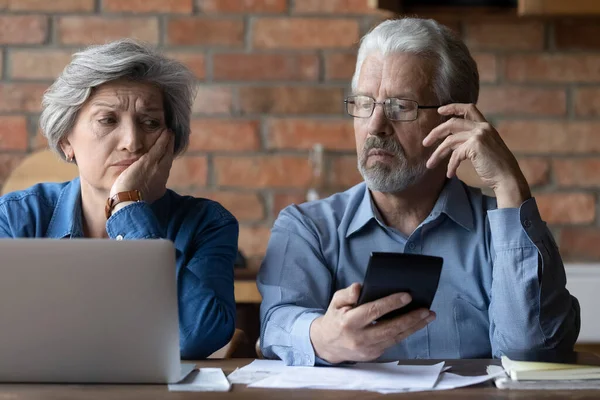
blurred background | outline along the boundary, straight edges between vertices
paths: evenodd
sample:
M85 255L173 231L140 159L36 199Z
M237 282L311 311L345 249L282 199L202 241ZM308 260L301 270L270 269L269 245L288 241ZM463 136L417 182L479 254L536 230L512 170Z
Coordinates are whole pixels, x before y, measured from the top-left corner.
M361 181L356 165L352 120L344 115L343 98L348 93L358 39L382 19L401 15L432 17L447 25L465 40L478 64L481 78L480 109L497 128L516 156L535 194L542 215L552 229L566 261L600 261L600 224L599 211L600 169L600 1L570 0L459 0L453 1L345 0L0 0L0 185L7 183L18 165L46 145L37 128L42 93L68 63L73 52L88 45L131 36L157 45L192 69L201 84L193 109L192 139L187 153L176 162L168 185L179 192L216 199L240 220L240 248L246 258L246 268L238 271L237 279L250 281L249 287L238 286L237 296L248 296L248 303L256 304L252 281L264 253L273 221L284 206L343 190ZM43 172L70 173L50 161L37 161L15 177L11 184ZM479 184L469 167L463 166L459 175L470 184Z

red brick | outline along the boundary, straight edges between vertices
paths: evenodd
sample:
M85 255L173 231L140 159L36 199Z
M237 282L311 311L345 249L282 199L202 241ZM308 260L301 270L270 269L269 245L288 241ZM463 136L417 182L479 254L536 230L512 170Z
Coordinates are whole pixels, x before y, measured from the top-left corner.
M378 9L372 5L373 2L369 0L329 0L325 1L321 0L296 0L293 10L294 13L332 14L340 15L341 14L361 14L361 15L378 12Z
M557 48L561 50L600 50L600 24L598 19L588 21L579 19L577 20L556 20L554 28L554 41Z
M250 226L240 225L239 246L241 250L246 257L263 256L266 252L266 250L270 236L270 227L264 226Z
M39 112L41 109L41 102L43 93L49 86L45 84L29 83L0 83L0 112Z
M547 194L536 194L535 197L542 219L550 224L581 224L590 223L595 220L595 196L587 193L551 193Z
M519 82L557 82L561 83L572 82L600 82L600 54L553 54L529 55L522 54L507 56L505 64L505 75L508 80Z
M207 158L202 156L184 156L175 159L171 169L167 187L172 188L179 188L194 187L206 185L207 181L207 173L208 169L207 164Z
M126 37L131 37L146 42L154 44L158 43L159 29L157 19L152 17L141 18L128 16L129 17L112 17L108 18L95 16L84 17L80 16L67 16L58 18L58 39L61 44L74 45L79 45L102 44Z
M478 22L469 22L465 24L465 42L470 50L478 50L483 49L488 50L542 50L544 47L544 26L542 22L512 22L480 21Z
M193 114L230 114L233 108L233 96L231 88L221 87L213 87L201 86L199 89L192 108Z
M479 74L480 82L488 83L492 83L497 81L497 56L491 53L473 53L472 55L477 64Z
M543 158L535 158L519 158L518 162L521 169L530 186L535 186L547 184L549 180L550 165L549 161Z
M193 72L197 79L204 80L206 76L205 55L197 52L192 53L188 52L171 52L166 53L167 57L174 59L184 64Z
M549 179L550 165L549 161L543 158L535 157L529 157L525 158L519 158L518 161L521 170L530 186L540 186L548 183ZM488 189L492 193L491 189L486 187L475 170L470 160L466 160L461 163L457 172L458 177L469 186L471 186Z
M177 17L169 19L167 29L167 43L174 45L193 45L216 46L224 46L241 47L244 43L244 21L241 19L212 19L193 17Z
M204 13L282 13L287 11L287 0L197 0L198 8Z
M108 12L120 12L143 13L191 13L193 10L193 0L170 0L166 1L162 0L129 0L125 1L121 0L103 0L103 11Z
M356 53L345 53L337 52L335 53L331 53L325 54L325 76L326 80L345 80L350 81L354 73L356 65Z
M332 161L330 184L333 186L341 188L349 188L363 181L363 179L358 170L357 163L357 157L353 155L351 156L341 156L335 157Z
M263 201L259 194L255 193L226 191L200 191L191 194L197 197L207 198L218 202L229 211L241 222L258 221L263 219L265 215Z
M14 50L9 53L11 78L22 79L44 79L53 80L58 77L65 67L71 60L73 51L55 50L36 50L31 49L27 50Z
M2 187L14 169L22 162L25 157L25 153L21 154L0 154L0 187Z
M28 146L28 138L27 121L25 117L19 116L0 116L0 150L27 150Z
M562 257L570 260L587 261L596 261L600 260L600 229L596 228L563 228L560 237L560 249Z
M48 18L43 16L29 15L2 15L0 18L0 45L5 44L41 44L46 41L48 32Z
M592 116L600 116L600 88L596 87L590 88L579 88L574 91L574 96L575 112L577 116L583 116L587 117Z
M512 151L519 153L544 154L554 153L559 154L594 153L600 152L600 122L574 122L552 121L506 121L498 124L497 128L505 142Z
M248 113L293 114L341 114L343 110L343 90L338 88L314 87L286 87L279 86L275 87L243 87L239 89L239 94L242 113Z
M243 53L231 54L215 54L213 57L213 75L215 80L235 80L248 81L259 80L263 81L268 80L295 81L313 81L318 79L319 67L319 60L316 54L251 54Z
M190 151L254 151L260 149L259 126L259 121L236 120L196 119L192 121L192 131L189 148Z
M254 22L252 34L254 47L268 49L288 48L293 49L311 49L345 48L354 46L359 40L359 28L358 21L350 19L301 18L260 18Z
M484 114L523 115L556 116L566 115L566 93L564 89L532 88L509 86L483 86L481 89L478 103L478 107Z
M315 143L321 143L326 149L339 150L355 150L355 144L354 132L352 120L346 119L342 120L314 119L272 119L268 125L269 132L268 137L268 147L278 149L312 149Z
M279 193L275 194L273 200L273 204L272 217L276 219L281 210L292 204L301 204L306 202L306 192L288 192L284 193Z
M7 6L8 10L15 11L26 11L49 12L90 12L95 10L95 0L55 0L51 1L45 0L7 0Z
M600 187L600 159L594 158L586 158L582 159L560 159L554 160L553 164L554 174L559 185L569 187L575 186L584 187Z
M3 71L3 63L4 65L3 59L3 55L1 51L0 54L0 77L2 77Z
M257 156L240 157L215 157L214 162L216 181L219 186L239 187L250 188L264 188L305 187L310 182L311 176L311 171L306 157L292 156L276 156L256 155Z

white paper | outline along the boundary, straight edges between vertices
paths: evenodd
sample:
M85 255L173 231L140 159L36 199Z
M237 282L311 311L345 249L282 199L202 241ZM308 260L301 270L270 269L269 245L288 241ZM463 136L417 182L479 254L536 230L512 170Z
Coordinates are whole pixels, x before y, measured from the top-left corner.
M390 363L364 363L341 367L290 367L283 367L281 373L253 383L248 387L275 388L302 388L348 390L371 390L369 391L412 389L429 389L433 388L444 366L443 362L431 366L399 365L395 362Z
M388 390L380 390L379 393L385 394L401 392L413 392L427 390L446 390L469 386L482 383L502 375L505 375L503 370L501 371L497 371L492 374L477 376L463 376L446 372L442 373L438 382L432 389L411 389L398 391Z
M237 369L227 376L227 378L231 384L250 384L280 373L287 369L288 370L296 368L314 368L312 367L308 367L286 366L284 362L280 360L255 360L246 366Z
M199 370L195 370L179 383L175 384L169 384L168 387L169 391L222 391L226 392L230 390L231 386L221 368L200 368Z

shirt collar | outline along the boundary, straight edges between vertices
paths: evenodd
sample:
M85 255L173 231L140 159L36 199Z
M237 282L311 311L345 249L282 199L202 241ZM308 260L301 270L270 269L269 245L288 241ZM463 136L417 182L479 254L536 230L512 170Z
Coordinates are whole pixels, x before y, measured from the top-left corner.
M82 220L81 197L80 178L76 178L65 185L61 191L50 222L47 233L47 237L59 239L67 237L83 237Z
M458 178L454 177L446 182L433 208L431 216L436 219L441 213L445 214L455 222L467 230L472 230L474 226L470 202L463 183ZM365 184L363 197L348 227L346 234L346 238L362 228L373 219L377 220L380 215L372 199L371 192Z
M471 203L467 193L466 185L455 176L447 181L432 211L431 216L436 219L441 213L445 214L455 222L467 230L470 231L474 229L473 217Z

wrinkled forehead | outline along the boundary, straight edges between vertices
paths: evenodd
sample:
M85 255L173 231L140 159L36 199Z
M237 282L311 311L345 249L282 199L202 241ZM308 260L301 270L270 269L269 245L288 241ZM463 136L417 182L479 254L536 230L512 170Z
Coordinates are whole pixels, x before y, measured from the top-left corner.
M409 53L397 53L383 56L379 53L371 53L365 59L361 67L356 89L358 94L367 94L375 98L386 97L405 97L409 95L415 96L414 100L423 100L429 98L433 91L435 66L432 60L421 56Z
M144 82L140 82L125 80L116 80L99 85L93 89L87 103L95 103L100 102L112 104L116 108L126 108L133 106L136 108L152 108L154 109L163 107L163 98L162 91L157 86Z

